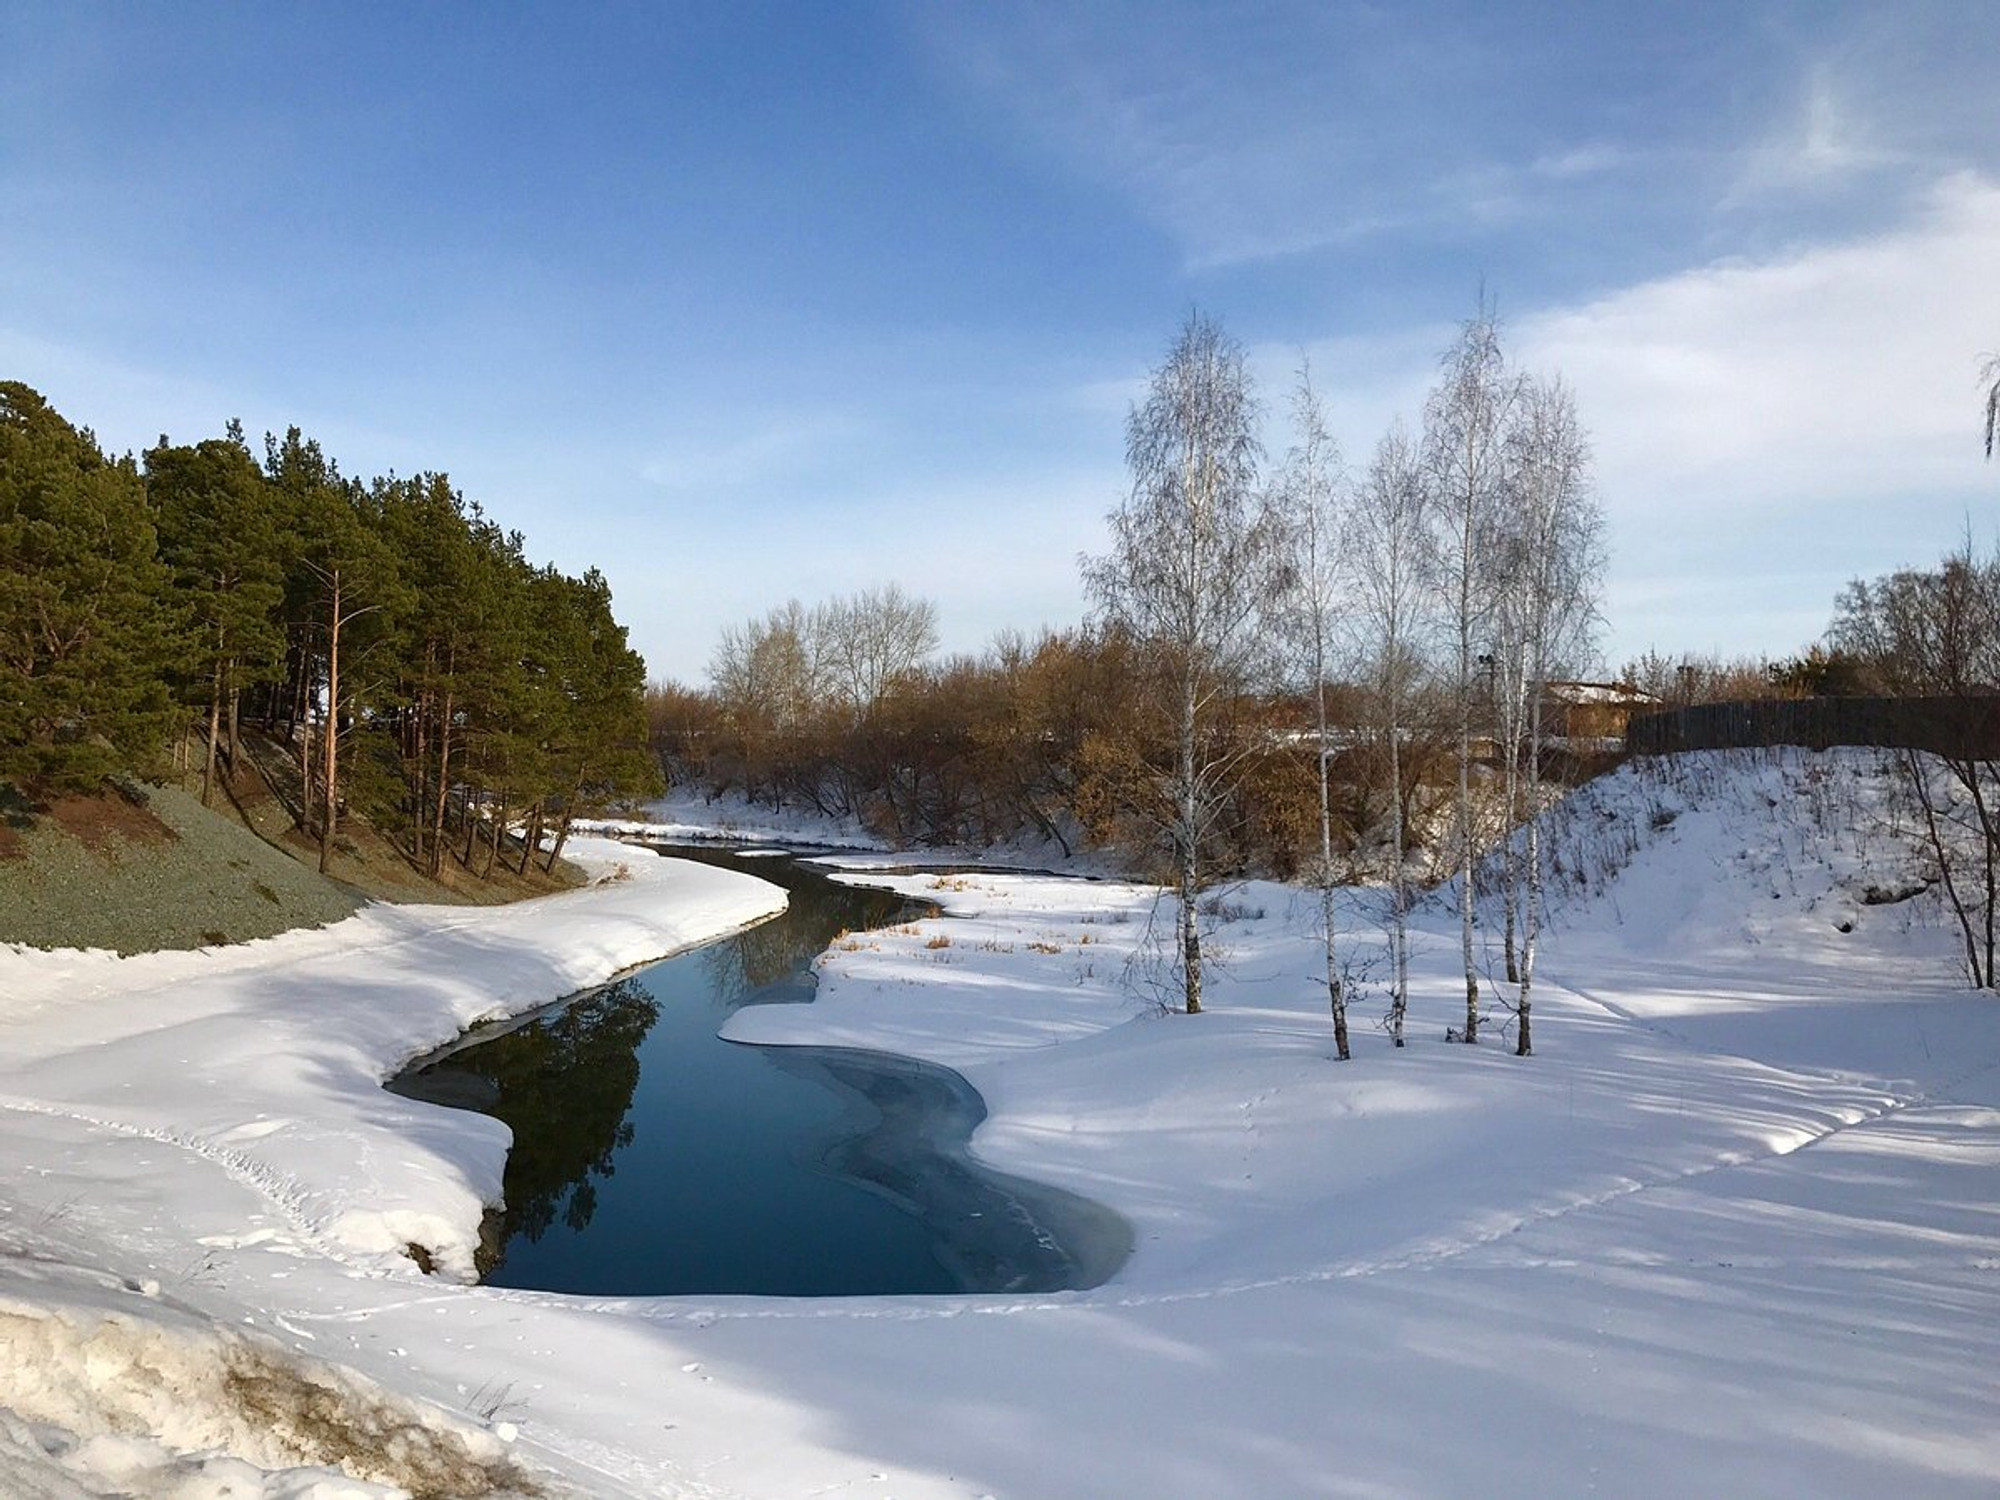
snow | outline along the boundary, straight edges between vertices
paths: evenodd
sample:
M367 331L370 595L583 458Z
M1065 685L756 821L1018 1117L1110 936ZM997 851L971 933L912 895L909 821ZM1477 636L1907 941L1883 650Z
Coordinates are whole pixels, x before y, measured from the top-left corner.
M751 802L736 792L710 796L684 786L647 806L643 816L618 819L578 820L576 827L598 834L666 842L708 842L751 845L805 845L873 850L886 849L884 841L867 831L857 819L833 817L800 807L777 809Z
M642 816L576 821L577 829L654 846L677 844L718 844L744 856L766 856L810 849L828 851L818 861L860 868L898 868L917 862L927 865L957 864L1036 868L1059 865L1070 873L1099 875L1113 868L1111 856L1087 850L1066 852L1060 844L1031 833L990 845L910 849L893 845L852 817L836 817L797 804L778 809L750 801L735 791L709 796L691 788L679 788L645 808Z
M1135 1226L1134 1258L1099 1290L1037 1297L569 1298L425 1279L400 1249L414 1239L460 1276L505 1143L501 1127L382 1094L374 1081L470 1019L537 1003L769 908L761 883L593 843L580 851L631 878L502 912L373 909L336 928L213 953L138 958L0 953L0 1320L0 1489L27 1494L147 1487L170 1466L243 1466L240 1494L372 1493L223 1420L193 1432L106 1373L135 1341L183 1389L245 1350L340 1388L337 1409L363 1433L409 1430L556 1474L589 1495L1544 1495L1549 1493L1990 1495L2000 1483L2000 1209L2000 1001L1966 992L1933 900L1863 901L1905 873L1885 783L1861 754L1684 757L1621 771L1558 809L1549 840L1566 893L1539 970L1535 1059L1441 1042L1464 1003L1448 909L1421 912L1410 1047L1394 1052L1361 1005L1355 1061L1333 1063L1308 896L1274 884L1226 892L1214 919L1219 965L1204 1016L1166 1014L1151 997L1168 916L1146 889L1041 876L848 874L939 901L948 917L849 938L823 957L816 1004L738 1011L726 1029L741 1040L882 1047L959 1067L992 1110L973 1145L985 1161L1094 1196ZM1380 892L1351 892L1342 911L1357 963L1379 952Z
M1663 701L1656 695L1626 684L1577 681L1563 681L1548 683L1549 696L1573 704L1601 704L1605 703L1638 706L1664 706Z

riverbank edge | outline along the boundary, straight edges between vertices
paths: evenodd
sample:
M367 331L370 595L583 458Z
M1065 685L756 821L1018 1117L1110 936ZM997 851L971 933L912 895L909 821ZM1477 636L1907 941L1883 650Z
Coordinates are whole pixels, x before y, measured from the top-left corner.
M1115 1277L1129 1259L1137 1240L1134 1227L1119 1211L1075 1191L986 1163L972 1148L973 1136L989 1116L989 1104L975 1086L957 1069L885 1048L833 1047L744 1041L726 1037L727 1017L717 1035L732 1046L768 1047L832 1062L854 1060L881 1076L922 1076L946 1096L922 1118L886 1122L878 1103L855 1085L841 1088L844 1128L835 1143L821 1169L866 1187L879 1174L897 1175L926 1153L981 1182L1037 1233L1056 1246L1074 1271L1058 1285L963 1286L952 1296L1093 1290ZM763 919L645 963L543 1006L469 1028L456 1038L410 1060L382 1085L396 1096L486 1114L478 1102L450 1097L456 1090L426 1090L419 1075L450 1057L500 1038L659 963L730 939L770 918ZM944 1202L897 1198L903 1207L931 1228L952 1266L974 1262L980 1248ZM504 1232L504 1205L490 1205L482 1221L478 1266L482 1285L495 1264ZM866 876L822 867L813 850L791 855L796 870L823 881L889 891ZM951 920L943 908L908 893L896 891L928 920ZM760 1003L810 1007L817 990L817 962L809 972L813 992L802 999ZM621 1291L620 1296L687 1296L689 1292L668 1288ZM648 840L635 846L672 859L676 845ZM705 864L704 855L733 852L708 841L688 851ZM930 872L923 864L898 862L894 873ZM870 1116L890 1128L868 1128L856 1123Z

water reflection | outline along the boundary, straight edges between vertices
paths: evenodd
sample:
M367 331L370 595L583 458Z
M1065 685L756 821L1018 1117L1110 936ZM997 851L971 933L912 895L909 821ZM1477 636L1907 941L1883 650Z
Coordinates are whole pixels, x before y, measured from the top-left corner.
M391 1082L396 1092L494 1114L513 1127L499 1259L486 1278L497 1285L596 1294L723 1292L811 1296L980 1290L1050 1290L1097 1285L1130 1253L1130 1231L1114 1213L1072 1195L989 1171L970 1161L964 1147L985 1106L958 1074L906 1059L838 1049L746 1047L719 1039L720 1016L741 1005L811 1000L811 961L844 931L887 925L929 910L888 892L844 885L787 861L755 860L742 867L787 887L791 904L783 916L580 997L487 1040L476 1038ZM672 850L673 855L732 866L728 854Z
M908 900L891 892L842 884L785 860L764 859L755 863L751 872L788 890L788 910L779 918L751 928L731 939L700 950L703 963L708 967L714 1005L725 1012L749 1004L809 1002L814 991L810 963L843 932L866 930L937 913L933 904ZM674 849L673 856L733 868L744 867L735 857L713 851Z
M628 978L587 994L506 1034L506 1043L471 1047L391 1084L397 1092L494 1115L509 1125L515 1137L503 1177L508 1231L533 1243L558 1222L572 1232L589 1226L598 1202L597 1181L615 1174L617 1154L633 1144L638 1128L631 1109L641 1073L640 1046L660 1016L660 1005L643 986Z

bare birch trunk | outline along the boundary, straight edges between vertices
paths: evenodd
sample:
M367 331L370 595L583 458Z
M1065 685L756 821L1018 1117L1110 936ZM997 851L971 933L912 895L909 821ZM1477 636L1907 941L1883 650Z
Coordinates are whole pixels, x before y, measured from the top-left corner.
M1469 1045L1478 1042L1479 1017L1475 946L1475 844L1471 799L1471 751L1473 704L1473 605L1474 507L1469 497L1461 511L1461 543L1458 610L1458 663L1457 850L1460 873L1459 905L1466 1008L1461 1040Z
M1526 808L1524 833L1526 897L1523 913L1523 931L1519 972L1517 1056L1532 1055L1531 1026L1532 988L1543 893L1540 854L1540 829L1541 693L1536 691L1528 703L1529 722Z
M323 732L323 808L320 833L318 867L321 874L328 871L337 807L337 762L339 679L340 588L337 574L332 585L328 651L329 675Z
M1407 923L1408 900L1405 864L1406 854L1399 725L1400 707L1392 698L1390 737L1390 772L1393 791L1392 834L1392 990L1391 1029L1394 1047L1401 1048L1405 1045L1408 963Z
M1198 803L1195 776L1195 742L1197 690L1191 666L1185 669L1182 722L1180 726L1178 760L1180 783L1178 845L1180 910L1177 917L1184 974L1185 1012L1190 1015L1200 1014L1202 991L1202 958L1196 901L1198 877Z
M1505 822L1501 852L1500 869L1503 916L1503 956L1505 977L1510 984L1521 981L1517 941L1520 927L1521 875L1513 844L1513 832L1520 825L1522 772L1519 757L1527 665L1523 656L1518 677L1510 664L1507 694L1497 727L1497 737L1503 758L1502 793ZM1496 650L1495 677L1498 673L1498 654Z
M1460 866L1459 908L1466 1001L1466 1010L1462 1041L1469 1044L1477 1042L1479 1019L1475 942L1474 838L1472 825L1470 779L1470 702L1468 697L1461 719L1458 777L1457 841Z
M1337 1058L1343 1061L1351 1060L1344 989L1337 962L1335 885L1331 853L1331 822L1328 760L1330 752L1325 692L1324 647L1316 648L1316 699L1318 742L1318 776L1321 912L1326 976Z

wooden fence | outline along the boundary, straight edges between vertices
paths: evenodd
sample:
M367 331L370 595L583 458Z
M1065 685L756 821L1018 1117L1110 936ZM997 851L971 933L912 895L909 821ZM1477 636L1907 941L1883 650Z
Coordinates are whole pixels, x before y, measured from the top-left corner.
M1957 758L2000 759L2000 696L1992 697L1834 697L1713 703L1632 717L1627 726L1626 749L1631 754L1657 754L1691 750L1792 745L1820 749L1843 745L1914 748Z

